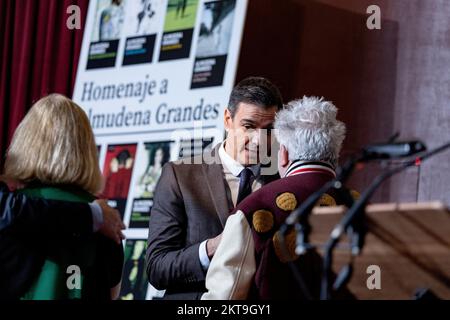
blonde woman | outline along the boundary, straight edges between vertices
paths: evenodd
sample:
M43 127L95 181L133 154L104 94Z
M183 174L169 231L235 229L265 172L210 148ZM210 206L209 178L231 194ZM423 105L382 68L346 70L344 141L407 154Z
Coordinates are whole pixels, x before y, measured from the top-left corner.
M60 200L85 203L92 202L103 187L103 179L99 168L97 150L92 130L87 117L82 109L71 100L59 94L52 94L36 102L18 127L14 135L6 157L4 177L18 187L17 192L28 196L54 200ZM119 292L123 261L123 250L121 246L99 234L87 236L74 234L72 237L60 236L53 240L59 245L47 245L33 239L28 239L26 234L13 234L16 240L29 248L30 255L40 255L42 259L42 268L40 272L23 275L29 277L29 291L21 298L42 300L53 299L116 299Z

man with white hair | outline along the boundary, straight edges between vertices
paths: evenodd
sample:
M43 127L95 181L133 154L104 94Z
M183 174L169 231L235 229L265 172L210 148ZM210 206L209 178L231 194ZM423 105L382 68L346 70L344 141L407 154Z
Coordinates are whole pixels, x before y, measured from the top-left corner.
M203 294L202 299L288 299L305 298L286 263L293 261L302 274L306 285L312 297L318 297L320 287L321 257L313 250L300 257L295 254L295 244L296 238L295 229L285 237L288 253L283 252L280 241L281 236L278 230L288 215L313 193L328 181L334 178L339 154L345 135L345 125L336 119L337 109L331 102L315 97L305 97L291 102L285 108L277 113L274 126L277 139L281 145L278 154L278 170L282 178L265 186L248 197L235 208L234 214L229 217L222 235L222 239L212 260L206 278L207 293ZM328 192L321 199L321 205L334 205L341 202L333 193Z

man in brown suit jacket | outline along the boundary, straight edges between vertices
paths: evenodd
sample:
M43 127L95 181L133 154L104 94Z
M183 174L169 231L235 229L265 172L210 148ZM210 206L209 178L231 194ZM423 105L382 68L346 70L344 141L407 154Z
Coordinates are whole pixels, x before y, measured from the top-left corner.
M166 291L164 299L199 299L205 290L205 278L209 263L219 243L224 226L229 214L237 203L266 183L274 180L279 177L275 172L271 175L262 174L260 154L260 147L270 147L271 139L264 140L263 135L272 129L275 113L283 107L280 93L272 83L263 78L252 77L243 80L233 89L228 106L225 111L224 120L227 136L226 140L219 144L208 153L193 159L167 163L164 167L154 195L154 201L150 216L148 244L146 259L146 268L149 281L155 288Z

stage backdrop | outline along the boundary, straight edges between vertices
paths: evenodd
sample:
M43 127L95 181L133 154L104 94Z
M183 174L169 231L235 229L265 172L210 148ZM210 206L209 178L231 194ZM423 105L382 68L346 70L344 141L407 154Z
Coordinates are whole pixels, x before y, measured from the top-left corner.
M162 293L147 285L144 262L148 222L153 200L153 192L165 162L198 153L222 140L224 135L223 114L234 82L247 4L247 0L94 0L90 3L73 98L87 113L96 136L101 167L107 183L103 195L110 200L110 204L119 210L128 228L125 246L125 263L121 296L125 299L139 299L160 297Z

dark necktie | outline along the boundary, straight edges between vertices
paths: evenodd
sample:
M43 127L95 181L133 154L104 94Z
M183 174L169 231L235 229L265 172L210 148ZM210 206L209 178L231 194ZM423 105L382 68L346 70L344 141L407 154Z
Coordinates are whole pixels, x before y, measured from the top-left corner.
M241 172L239 176L240 177L239 190L238 194L237 203L238 204L246 197L251 194L252 190L251 188L253 172L248 168L244 168Z

